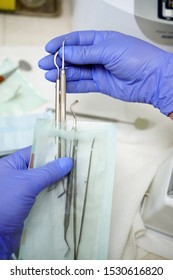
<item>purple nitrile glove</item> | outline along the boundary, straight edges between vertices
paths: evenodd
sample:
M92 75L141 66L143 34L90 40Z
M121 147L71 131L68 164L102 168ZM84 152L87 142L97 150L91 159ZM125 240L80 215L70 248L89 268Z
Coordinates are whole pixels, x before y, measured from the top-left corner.
M41 167L28 170L31 149L30 147L21 150L4 158L0 159L0 259L10 259L12 253L15 251L19 244L22 232L24 221L28 215L35 201L37 195L46 187L56 182L69 173L72 167L72 160L68 158L60 158Z
M61 67L62 49L62 42L66 37L65 46L65 54L67 81L67 92L72 93L95 92L100 92L121 100L132 102L148 103L159 109L163 114L167 115L173 111L173 54L162 50L142 40L113 31L81 31L70 33L56 38L50 41L46 46L46 51L51 53L39 61L40 68L48 71L44 76L51 81L56 81L57 71L53 59L55 52L59 49L59 56L56 63Z

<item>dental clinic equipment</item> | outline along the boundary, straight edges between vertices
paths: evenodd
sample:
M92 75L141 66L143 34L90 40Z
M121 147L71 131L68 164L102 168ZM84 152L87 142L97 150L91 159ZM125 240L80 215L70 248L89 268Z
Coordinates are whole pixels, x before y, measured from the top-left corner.
M86 122L77 120L77 115L74 109L78 102L76 99L71 105L70 110L73 119L66 121L66 83L64 51L65 39L62 44L62 68L61 72L56 61L58 54L57 52L54 57L54 62L58 71L57 73L55 97L55 119L38 119L35 127L30 168L38 167L58 157L66 156L73 159L73 168L68 176L62 180L42 191L39 195L25 223L23 234L20 247L19 259L71 259L75 260L80 259L108 259L108 250L111 212L112 196L114 181L115 154L116 132L114 124L95 122Z

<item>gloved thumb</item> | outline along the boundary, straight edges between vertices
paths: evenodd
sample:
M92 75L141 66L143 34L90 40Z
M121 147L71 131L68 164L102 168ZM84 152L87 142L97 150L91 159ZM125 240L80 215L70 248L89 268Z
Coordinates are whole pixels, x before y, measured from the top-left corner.
M99 45L92 45L90 46L65 46L65 61L68 63L79 65L92 64L104 64L104 57L103 53L104 49L103 47L99 47ZM62 47L59 51L59 55L62 59Z
M58 159L53 161L43 166L34 169L28 170L28 174L31 186L35 190L34 193L36 195L41 191L48 186L49 186L63 178L63 177L69 173L72 168L73 164L72 160L69 158L60 158Z

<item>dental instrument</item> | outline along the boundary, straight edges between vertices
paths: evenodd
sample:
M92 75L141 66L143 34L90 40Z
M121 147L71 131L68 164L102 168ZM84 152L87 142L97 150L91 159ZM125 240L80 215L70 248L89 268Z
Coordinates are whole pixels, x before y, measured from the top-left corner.
M55 91L55 125L57 126L59 122L60 124L61 118L61 114L60 97L60 70L58 65L57 64L56 60L59 52L57 51L54 56L54 63L58 71L56 80Z
M60 74L60 69L56 61L59 52L57 51L54 56L54 63L58 71L57 75L55 91L55 124L56 128L59 124L63 130L66 126L66 80L65 65L64 48L65 42L67 39L66 37L62 44L62 67L61 72ZM66 155L66 144L64 139L60 139L62 140L60 142L58 138L57 140L58 152L58 157L65 157Z
M13 69L8 71L3 74L0 74L0 84L6 80L15 72L19 69L27 71L30 71L31 69L31 65L27 62L24 60L20 60L17 67L13 68Z
M56 52L54 56L54 65L56 66L57 70L57 75L55 87L55 128L60 128L65 129L66 123L66 75L65 70L64 51L64 46L66 39L65 39L62 44L62 49L63 53L62 60L62 66L61 75L60 73L60 69L56 61L58 54L59 56L59 51ZM63 139L59 139L59 137L55 137L55 141L57 149L57 152L55 158L64 157L66 156L66 141ZM63 192L57 197L61 197L65 192L65 179L62 180ZM56 187L56 185L55 185L48 187L48 191L50 191Z
M89 183L91 167L93 152L94 145L95 143L95 139L93 139L91 147L90 156L89 160L88 171L86 183L84 198L82 213L82 215L80 227L79 236L76 252L74 260L75 258L77 261L78 256L80 243L81 241L83 228L85 215L86 209L87 198L88 192Z
M69 157L73 159L74 164L73 169L70 173L67 180L67 184L66 199L65 206L64 225L64 239L67 245L68 249L66 253L67 255L68 251L69 253L70 247L67 240L67 233L69 225L72 200L72 193L73 195L73 208L74 206L73 213L73 229L74 249L74 256L76 251L75 249L76 247L76 199L77 194L76 175L77 153L77 149L78 141L74 139L72 139L70 144L70 148ZM73 117L73 123L72 130L70 131L75 132L77 129L77 119L75 114L73 110L73 107L78 103L78 99L71 104L70 109L71 112Z

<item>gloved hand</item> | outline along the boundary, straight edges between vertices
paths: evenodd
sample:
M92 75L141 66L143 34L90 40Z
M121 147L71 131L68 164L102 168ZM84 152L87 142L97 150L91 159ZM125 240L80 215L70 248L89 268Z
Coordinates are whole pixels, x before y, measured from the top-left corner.
M67 173L68 174L72 167L72 160L68 158L61 158L57 160L51 162L39 168L28 170L28 167L31 148L25 148L15 153L4 158L0 159L0 225L0 259L10 259L11 254L15 251L19 244L22 232L24 221L28 215L35 201L36 197L41 190L64 177Z
M65 55L67 79L67 92L72 93L95 92L100 92L121 100L132 102L138 102L151 104L155 107L160 109L161 112L167 115L173 111L173 54L164 51L148 43L133 37L112 31L81 31L67 34L56 38L50 41L46 46L46 51L51 54L39 61L40 68L48 71L45 76L49 81L56 81L57 71L54 64L53 57L56 51L59 50L59 56L57 60L58 65L61 67L62 50L62 42L66 37L65 46Z

